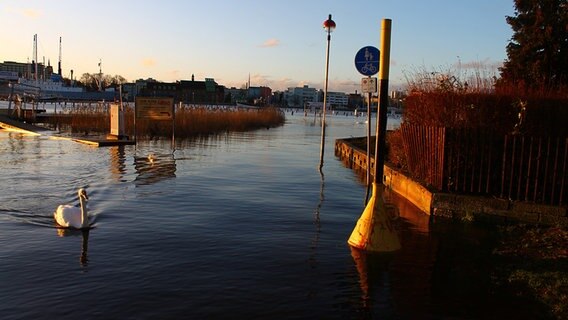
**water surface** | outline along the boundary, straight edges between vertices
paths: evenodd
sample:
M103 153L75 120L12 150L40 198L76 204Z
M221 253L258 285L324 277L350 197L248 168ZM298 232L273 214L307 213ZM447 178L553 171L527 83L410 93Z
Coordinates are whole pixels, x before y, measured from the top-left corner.
M365 123L350 116L329 116L323 180L318 171L321 128L317 120L296 113L280 128L177 142L174 151L169 141L145 141L136 146L98 148L49 137L0 132L0 167L2 174L0 200L0 319L9 319L143 319L205 318L292 319L296 318L337 319L466 319L511 317L518 316L539 318L538 308L495 289L491 284L491 232L485 228L444 222L433 223L413 206L392 194L391 199L400 208L401 216L397 223L402 249L392 254L369 255L350 249L346 241L362 211L365 187L351 170L344 167L333 155L334 139L366 135ZM89 206L94 228L87 232L58 230L53 224L52 213L59 204L76 202L76 192L79 187L86 188L90 196Z

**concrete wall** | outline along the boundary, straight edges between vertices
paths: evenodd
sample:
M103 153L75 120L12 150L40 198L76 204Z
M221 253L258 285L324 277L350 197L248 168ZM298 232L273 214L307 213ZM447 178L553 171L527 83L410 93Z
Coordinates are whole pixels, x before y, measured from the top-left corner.
M383 184L405 198L428 215L470 221L477 220L498 223L518 222L536 224L568 226L568 208L543 205L534 203L520 202L484 196L464 195L435 192L430 190L386 164L384 168ZM359 173L364 179L367 165L370 161L371 172L374 172L374 159L367 160L366 151L358 149L351 142L361 138L353 138L351 139L340 139L335 141L335 153L347 167Z

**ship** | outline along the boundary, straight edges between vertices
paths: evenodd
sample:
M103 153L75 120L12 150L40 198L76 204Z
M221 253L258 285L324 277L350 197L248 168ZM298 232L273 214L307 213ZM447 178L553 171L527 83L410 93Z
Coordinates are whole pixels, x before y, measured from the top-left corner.
M113 88L96 91L87 91L82 87L74 86L72 80L70 85L66 84L62 76L61 63L61 36L59 46L59 56L58 73L52 73L53 68L48 64L45 68L45 62L41 64L37 62L37 33L34 37L34 50L32 63L24 64L30 69L25 72L3 71L0 72L0 81L4 87L0 92L4 95L18 95L31 97L35 100L58 100L73 101L78 100L99 101L103 100L108 101L113 101L117 99L117 91ZM12 62L5 62L5 63L17 64L21 65L23 64ZM39 67L44 70L40 73Z
M19 78L17 82L12 84L14 94L15 93L33 96L38 100L42 101L49 100L66 100L70 101L81 100L98 101L102 100L109 101L115 101L117 92L113 89L108 89L104 91L94 91L90 92L81 87L71 86L65 85L61 76L57 74L53 74L49 79L33 79Z

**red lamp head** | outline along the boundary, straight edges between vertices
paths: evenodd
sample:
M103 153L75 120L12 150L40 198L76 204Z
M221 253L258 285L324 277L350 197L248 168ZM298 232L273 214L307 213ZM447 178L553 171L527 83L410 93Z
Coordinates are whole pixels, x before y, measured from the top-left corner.
M336 23L333 21L331 17L332 17L331 14L330 14L328 19L324 21L323 26L324 29L329 33L333 31L336 27Z

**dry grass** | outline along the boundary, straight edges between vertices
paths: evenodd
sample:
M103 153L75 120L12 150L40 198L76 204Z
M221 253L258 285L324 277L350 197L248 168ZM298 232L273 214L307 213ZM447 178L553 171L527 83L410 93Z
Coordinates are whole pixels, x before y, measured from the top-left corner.
M175 135L179 138L186 138L213 134L230 131L244 131L281 126L285 119L283 114L279 109L270 107L259 109L219 109L197 108L177 108L175 119ZM79 133L83 134L96 133L105 134L110 132L110 117L107 109L93 109L79 108L56 116L49 120L50 125L75 134ZM138 119L136 123L136 130L139 138L172 137L172 121L155 121ZM134 113L132 109L127 109L124 114L125 120L125 134L134 136Z

